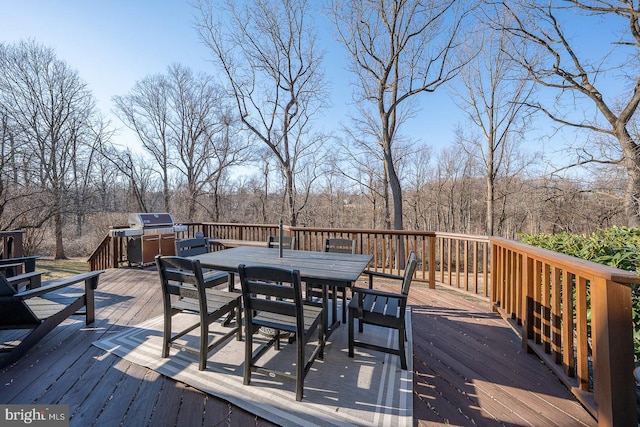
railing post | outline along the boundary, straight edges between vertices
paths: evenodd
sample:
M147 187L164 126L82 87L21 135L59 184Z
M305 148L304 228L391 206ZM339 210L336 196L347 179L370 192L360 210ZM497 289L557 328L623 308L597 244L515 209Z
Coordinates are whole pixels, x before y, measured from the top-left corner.
M631 286L600 279L596 279L591 287L591 301L594 333L592 335L597 338L594 343L593 354L594 364L594 397L598 410L598 426L637 426L636 397L633 373L634 360L633 349L628 343L633 341L632 314Z
M491 281L490 286L490 308L493 312L497 311L496 304L498 300L498 294L499 296L498 287L498 281L500 276L498 272L500 270L497 268L498 262L498 250L497 245L493 244L493 242L488 242L492 246L490 251L491 261L490 265L492 270L490 277ZM485 288L487 285L485 282Z
M436 277L436 238L435 234L428 237L429 245L429 289L435 289Z

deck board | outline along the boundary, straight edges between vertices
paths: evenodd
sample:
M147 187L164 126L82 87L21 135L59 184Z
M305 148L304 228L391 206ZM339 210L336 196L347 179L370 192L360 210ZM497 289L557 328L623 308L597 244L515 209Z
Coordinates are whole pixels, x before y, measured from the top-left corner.
M87 328L82 318L65 321L15 364L0 371L0 403L70 404L71 426L108 425L140 426L145 425L190 425L267 426L272 424L230 404L92 346L92 342L163 313L156 272L139 269L109 269L102 275L96 295L96 322ZM412 322L414 342L414 420L416 425L459 425L498 426L593 425L597 424L536 356L524 351L516 334L498 315L489 311L488 303L445 288L429 289L423 283L412 284L409 301L413 308ZM387 286L380 281L375 286Z

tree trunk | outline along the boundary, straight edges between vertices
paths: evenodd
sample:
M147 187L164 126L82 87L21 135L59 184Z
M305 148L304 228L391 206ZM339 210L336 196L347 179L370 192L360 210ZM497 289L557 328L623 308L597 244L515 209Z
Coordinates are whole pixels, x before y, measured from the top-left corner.
M169 213L170 209L170 205L169 186L168 179L166 175L166 173L163 179L163 195L164 211Z
M625 212L627 220L628 227L636 227L640 226L640 156L639 147L635 144L631 143L623 144L626 159L627 181L625 203Z
M295 197L293 181L293 175L289 169L286 169L286 175L287 197L288 205L290 220L290 226L297 226L297 216L295 204Z
M490 161L491 166L487 168L486 185L487 196L486 207L486 233L489 237L494 235L494 226L495 222L494 217L495 187L495 182L493 168L493 163L494 162Z
M55 237L55 259L58 260L63 259L67 259L64 251L63 242L63 225L62 216L58 208L58 212L54 216L55 231L54 229Z

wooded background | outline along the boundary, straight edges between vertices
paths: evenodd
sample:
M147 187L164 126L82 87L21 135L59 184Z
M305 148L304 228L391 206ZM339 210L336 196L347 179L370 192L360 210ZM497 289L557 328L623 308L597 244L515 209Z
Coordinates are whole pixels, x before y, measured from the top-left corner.
M180 63L141 78L130 92L113 98L117 118L137 135L139 145L122 147L116 128L97 108L92 93L72 66L56 56L55 50L34 40L0 46L0 229L27 229L28 251L49 252L57 258L87 255L113 225L126 225L128 212L171 212L177 221L273 223L343 228L382 228L441 231L517 238L517 233L560 232L585 233L612 225L640 225L640 153L636 110L640 101L638 55L640 43L639 14L631 3L610 4L604 1L404 2L355 0L325 3L322 9L331 20L350 60L345 66L354 74L353 111L342 129L325 129L320 118L327 105L322 52L314 45L316 2L297 0L232 2L201 0L194 5L196 30L212 56L212 75L198 74ZM415 101L436 91L448 91L469 119L453 131L452 141L439 151L402 133L404 123L421 115ZM608 49L595 55L578 30L597 32L602 21ZM550 148L542 144L570 129L572 142Z

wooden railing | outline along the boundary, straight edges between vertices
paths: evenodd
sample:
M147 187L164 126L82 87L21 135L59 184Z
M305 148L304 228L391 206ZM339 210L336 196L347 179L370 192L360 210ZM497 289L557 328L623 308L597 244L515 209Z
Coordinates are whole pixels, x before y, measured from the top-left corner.
M435 258L441 263L437 269L440 284L488 299L490 292L490 273L489 256L490 248L489 239L484 236L477 236L447 233L436 233L437 245Z
M403 257L413 249L420 260L414 278L434 288L436 284L482 297L521 333L523 348L539 355L599 421L603 425L635 425L635 385L633 379L633 347L631 301L631 286L640 282L640 278L634 273L612 268L504 239L435 232L352 229L333 229L284 226L285 233L296 237L297 249L320 250L325 238L340 237L357 240L357 252L374 254L370 269L402 275ZM179 239L201 233L206 237L224 239L262 241L278 233L278 225L194 223L187 224L187 232L177 234ZM116 267L126 261L125 239L107 237L90 258L92 270Z
M523 348L529 352L535 352L556 374L597 419L600 425L636 426L636 396L633 376L634 360L631 286L640 283L640 278L637 274L499 238L491 238L491 250L493 274L490 295L495 309L521 331Z
M489 293L489 251L489 240L485 237L422 231L404 231L361 229L334 229L284 226L285 234L296 237L296 249L316 251L322 249L324 238L347 238L357 240L357 253L373 254L374 258L369 268L387 273L402 274L404 265L403 256L413 249L420 261L413 280L426 282L433 288L438 277L441 284L486 298ZM197 223L185 223L187 231L178 233L177 238L194 237L197 233L209 238L253 241L266 241L269 235L277 235L280 226L273 224ZM89 258L90 268L96 270L114 268L128 263L126 251L126 239L106 236Z
M419 262L414 275L414 280L428 282L431 288L435 288L435 267L436 263L435 256L435 232L352 229L337 229L298 227L285 227L285 231L290 235L295 237L297 248L303 250L317 251L322 249L325 238L345 238L356 240L356 253L373 254L373 259L369 267L370 269L387 273L402 275L405 262L404 257L411 250L415 251Z

